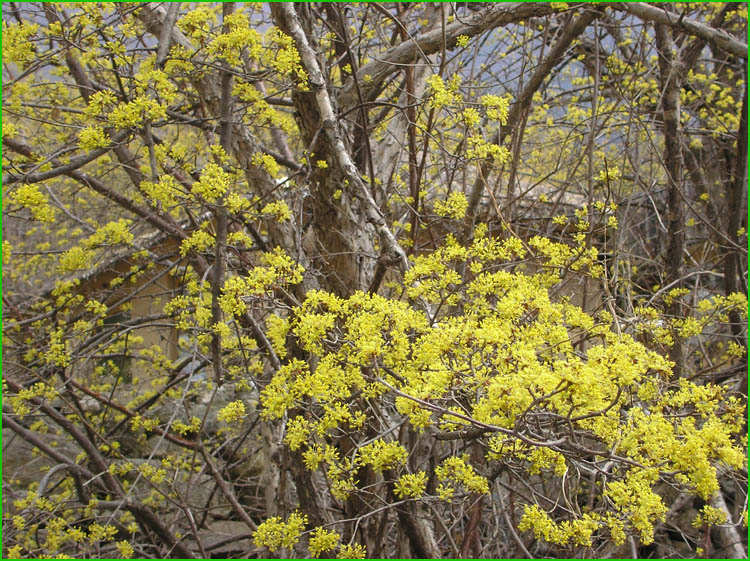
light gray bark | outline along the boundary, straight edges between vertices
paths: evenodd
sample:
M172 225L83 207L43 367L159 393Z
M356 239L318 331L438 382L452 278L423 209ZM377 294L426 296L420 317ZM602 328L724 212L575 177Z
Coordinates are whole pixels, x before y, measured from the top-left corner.
M748 44L742 42L721 30L715 29L705 24L672 13L661 7L657 7L644 3L619 3L613 6L619 9L630 13L648 21L652 21L669 26L681 31L704 39L719 48L743 59L748 60Z
M316 102L322 129L322 136L343 177L348 183L346 188L359 203L359 208L352 207L362 213L362 218L373 227L379 237L381 246L389 257L404 273L409 267L406 254L387 225L383 214L374 199L368 185L364 182L345 144L343 132L339 122L339 116L334 109L316 54L312 48L292 4L275 4L271 7L274 15L281 25L287 29L294 40L301 57L302 64L309 77L308 82ZM354 242L355 247L372 255L375 247L370 240L366 229L360 228L360 232L347 232L350 236L358 238ZM362 279L360 275L355 274L352 280L360 286L366 286L368 279ZM373 248L369 253L367 245Z

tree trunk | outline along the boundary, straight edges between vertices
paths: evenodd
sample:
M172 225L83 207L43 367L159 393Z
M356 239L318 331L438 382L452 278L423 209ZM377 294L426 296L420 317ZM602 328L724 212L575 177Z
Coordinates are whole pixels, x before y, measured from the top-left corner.
M685 220L681 188L682 180L682 158L679 126L680 98L677 70L675 66L672 42L668 27L661 23L654 23L655 35L658 54L660 86L662 94L661 103L663 118L664 158L668 184L667 219L668 236L666 260L665 264L667 285L678 288L682 285L684 236ZM675 364L675 374L681 375L684 368L684 351L682 342L675 337L674 344L670 352L670 358ZM670 316L678 318L683 316L682 304L675 298L667 311Z

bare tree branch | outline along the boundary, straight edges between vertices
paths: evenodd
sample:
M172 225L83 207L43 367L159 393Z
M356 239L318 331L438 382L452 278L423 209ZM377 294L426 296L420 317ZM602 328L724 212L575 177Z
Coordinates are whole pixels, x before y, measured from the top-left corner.
M375 60L362 66L357 73L359 82L363 83L368 75L368 85L362 89L362 94L365 99L369 99L373 90L379 90L387 77L398 70L404 65L411 63L418 55L428 56L437 52L444 47L453 48L458 37L462 35L470 38L489 30L513 22L552 14L555 10L547 3L512 3L510 4L495 4L463 20L448 24L445 29L439 28L420 34L389 49ZM343 110L348 108L357 102L354 80L350 78L338 96L339 107Z
M738 559L743 559L747 558L747 553L742 545L743 541L739 534L735 525L732 520L732 517L720 488L714 494L710 500L712 506L722 511L726 518L726 523L719 525L718 530L722 544L729 554L728 557Z
M535 69L529 80L525 85L520 96L515 100L510 108L506 124L497 131L493 140L494 144L501 144L505 138L519 123L520 117L528 108L535 93L566 52L572 43L586 28L593 20L601 15L600 11L589 9L578 17L573 17L566 25L559 38L545 58ZM471 228L481 196L485 189L486 180L491 170L493 161L491 157L482 162L479 172L470 191L469 202L467 213L467 228Z
M738 40L722 30L716 29L702 23L671 13L664 8L652 6L645 3L636 2L632 3L622 3L612 4L614 8L625 11L648 21L653 21L676 29L683 32L703 38L718 48L745 60L748 60L748 45Z
M159 39L159 45L155 64L157 68L161 68L165 63L172 41L174 26L178 16L181 3L179 2L170 2Z
M222 320L219 300L223 284L225 261L224 256L227 240L227 227L228 213L223 194L214 211L216 223L216 237L215 256L213 266L213 277L211 285L212 302L211 306L212 316L212 325L217 326ZM220 145L228 155L231 151L233 125L232 120L233 99L232 94L232 76L228 63L224 62L221 77L220 128ZM217 384L221 385L223 381L221 350L221 335L217 332L213 332L211 345L213 370ZM223 33L228 33L229 29L226 20L233 12L235 7L235 2L228 2L223 4Z
M85 154L72 158L66 163L44 172L38 172L26 174L18 176L8 175L3 178L3 186L9 186L18 182L29 184L45 181L68 173L78 169L95 160L110 150L116 145L128 138L130 131L122 131L112 138L109 146L97 149Z

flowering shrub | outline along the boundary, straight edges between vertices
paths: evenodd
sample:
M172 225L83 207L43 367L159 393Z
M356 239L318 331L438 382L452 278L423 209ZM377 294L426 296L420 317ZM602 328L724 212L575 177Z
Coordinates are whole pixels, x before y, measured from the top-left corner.
M3 14L3 556L11 558L514 557L746 557L747 495L747 227L745 207L747 7L736 3L685 3L675 18L647 3L386 4L348 3L22 3L10 3Z

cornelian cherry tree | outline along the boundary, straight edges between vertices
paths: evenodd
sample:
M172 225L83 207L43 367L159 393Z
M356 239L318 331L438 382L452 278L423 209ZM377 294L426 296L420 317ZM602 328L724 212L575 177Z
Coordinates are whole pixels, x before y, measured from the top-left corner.
M176 3L3 3L3 553L10 557L208 558L213 557L745 557L747 516L747 221L747 8L742 4L540 3L496 4L194 4Z

